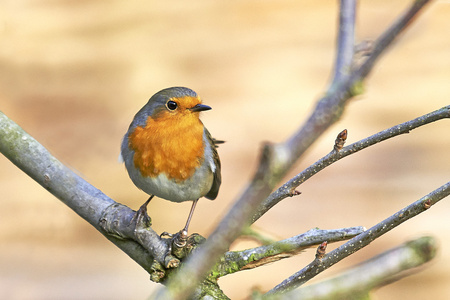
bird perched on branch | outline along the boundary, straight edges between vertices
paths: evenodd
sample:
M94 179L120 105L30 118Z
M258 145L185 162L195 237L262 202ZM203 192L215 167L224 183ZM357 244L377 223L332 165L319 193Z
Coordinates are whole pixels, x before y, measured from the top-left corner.
M192 207L185 226L179 233L187 237L188 228L198 199L202 197L213 200L217 197L221 183L221 167L219 157L216 149L218 144L224 142L213 139L198 117L201 111L211 110L210 106L204 105L199 97L193 90L183 87L172 87L160 91L154 95L150 99L135 116L124 137L121 147L121 154L130 178L137 187L150 195L144 206L155 196L175 202L193 201Z

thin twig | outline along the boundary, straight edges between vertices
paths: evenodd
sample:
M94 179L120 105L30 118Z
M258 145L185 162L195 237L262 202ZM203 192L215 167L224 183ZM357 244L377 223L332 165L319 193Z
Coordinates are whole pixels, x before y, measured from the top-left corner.
M387 49L403 30L409 26L423 9L425 5L429 4L432 0L415 0L410 7L402 16L397 19L391 27L387 30L377 39L373 45L372 51L365 61L354 74L353 77L357 78L358 77L364 78L369 74L377 60L378 60L383 52Z
M306 249L319 245L324 241L328 241L330 243L347 240L365 231L365 227L354 227L330 230L312 229L302 234L266 245L250 249L239 251L231 251L226 253L221 261L214 270L215 277L221 277L242 270L254 268L286 258L291 257Z
M284 300L293 299L311 300L362 299L368 299L366 295L372 290L391 283L407 275L411 275L411 272L404 272L418 267L433 259L437 251L437 243L434 238L426 236L408 242L397 247L386 251L379 255L366 261L359 265L330 279L292 291L276 298Z
M450 195L450 182L447 183L425 196L413 203L381 222L337 248L327 254L319 261L315 260L304 268L287 279L269 291L266 295L272 295L278 293L285 293L294 289L300 286L320 273L343 259L361 249L369 244L374 240L384 234L408 220L427 210L433 205L444 198Z
M335 162L345 157L378 143L402 134L408 133L412 130L430 123L446 118L450 118L450 106L446 106L442 108L417 118L392 127L375 134L367 138L361 140L343 148L338 152L334 150L295 176L270 195L260 206L252 218L253 223L271 208L282 200L291 196L290 191L296 188L308 179Z

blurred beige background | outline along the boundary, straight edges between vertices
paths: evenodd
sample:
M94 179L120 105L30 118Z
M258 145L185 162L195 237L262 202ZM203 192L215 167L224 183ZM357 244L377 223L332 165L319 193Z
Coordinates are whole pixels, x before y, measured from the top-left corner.
M254 171L258 150L262 141L282 142L304 121L327 86L333 64L337 14L336 1L195 1L173 3L153 1L9 1L0 3L0 109L50 150L54 155L115 200L136 209L148 197L132 184L118 158L121 139L134 115L152 94L166 87L180 85L194 89L213 110L202 114L202 120L215 137L228 141L219 150L222 162L223 184L217 201L200 200L190 230L208 235L242 190ZM145 299L158 285L150 282L148 274L84 221L0 155L0 299ZM448 181L450 166L449 120L443 120L346 158L320 173L300 187L301 196L284 200L256 223L259 229L276 238L286 238L317 226L326 229L360 225L370 227ZM347 127L349 143L449 104L450 88L450 2L437 0L383 57L368 80L365 93L350 104L343 118L316 143L293 169L294 175L330 151L337 133ZM446 199L425 213L409 221L319 276L319 280L413 238L423 235L434 235L440 243L439 255L424 271L374 292L378 299L450 299L450 221L450 199ZM310 250L295 258L223 278L219 283L232 299L244 299L255 286L266 291L314 259L314 251ZM410 1L360 1L357 20L357 40L374 39L400 14ZM157 199L148 206L155 230L176 232L184 223L191 203L177 204ZM236 249L255 246L253 242L243 241L235 245Z

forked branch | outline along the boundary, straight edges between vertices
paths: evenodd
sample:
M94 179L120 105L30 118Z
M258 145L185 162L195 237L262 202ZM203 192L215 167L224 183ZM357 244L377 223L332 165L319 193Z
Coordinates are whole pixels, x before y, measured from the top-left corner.
M357 70L352 71L350 75L340 82L333 83L323 98L318 101L316 107L304 125L284 143L264 145L259 165L252 181L245 190L205 243L196 251L170 280L166 289L162 289L155 295L157 299L182 299L191 294L200 281L204 278L223 253L227 251L230 245L241 233L243 229L250 224L254 209L260 205L264 199L268 197L274 187L286 174L303 153L333 124L341 117L345 107L351 98L355 95L356 87L360 87L378 59L419 12L430 1L424 0L413 1L410 8L375 42L374 49L370 55ZM351 35L354 30L348 31ZM349 5L350 10L354 6Z
M437 110L414 119L389 128L345 147L338 151L334 149L328 154L295 176L275 191L266 199L262 203L251 219L253 223L257 220L272 207L284 199L291 196L291 191L316 174L327 167L341 159L376 144L402 134L406 134L415 129L430 123L443 119L450 118L450 105Z

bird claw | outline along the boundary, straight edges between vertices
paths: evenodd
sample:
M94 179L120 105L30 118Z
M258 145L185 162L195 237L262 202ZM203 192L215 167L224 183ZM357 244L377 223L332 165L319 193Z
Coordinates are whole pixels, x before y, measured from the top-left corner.
M143 228L151 226L151 219L148 215L147 212L147 208L148 204L154 196L153 195L138 209L140 210L136 211L132 219L131 223L136 222L136 227L141 227Z
M165 236L169 237L172 240L171 243L178 248L182 248L186 246L186 242L188 238L188 234L186 230L183 229L178 232L174 234L170 233L169 233L165 231L162 233L160 235L161 238Z
M143 228L151 226L151 219L148 215L147 212L147 208L146 204L148 203L144 203L139 209L140 210L136 211L133 217L133 221L137 222L136 223L136 227L141 227Z
M165 231L160 234L160 238L164 237L165 236L169 236L167 237L173 238L174 236L174 234L169 233Z
M169 247L169 253L173 254L176 257L180 259L184 257L186 254L184 253L187 245L188 238L189 238L188 234L186 230L183 229L178 232L174 234L173 234L166 232L161 233L160 237L166 236L170 238Z
M188 233L186 230L182 229L182 230L175 234L172 241L175 247L176 246L178 248L184 248L186 245L188 237Z

